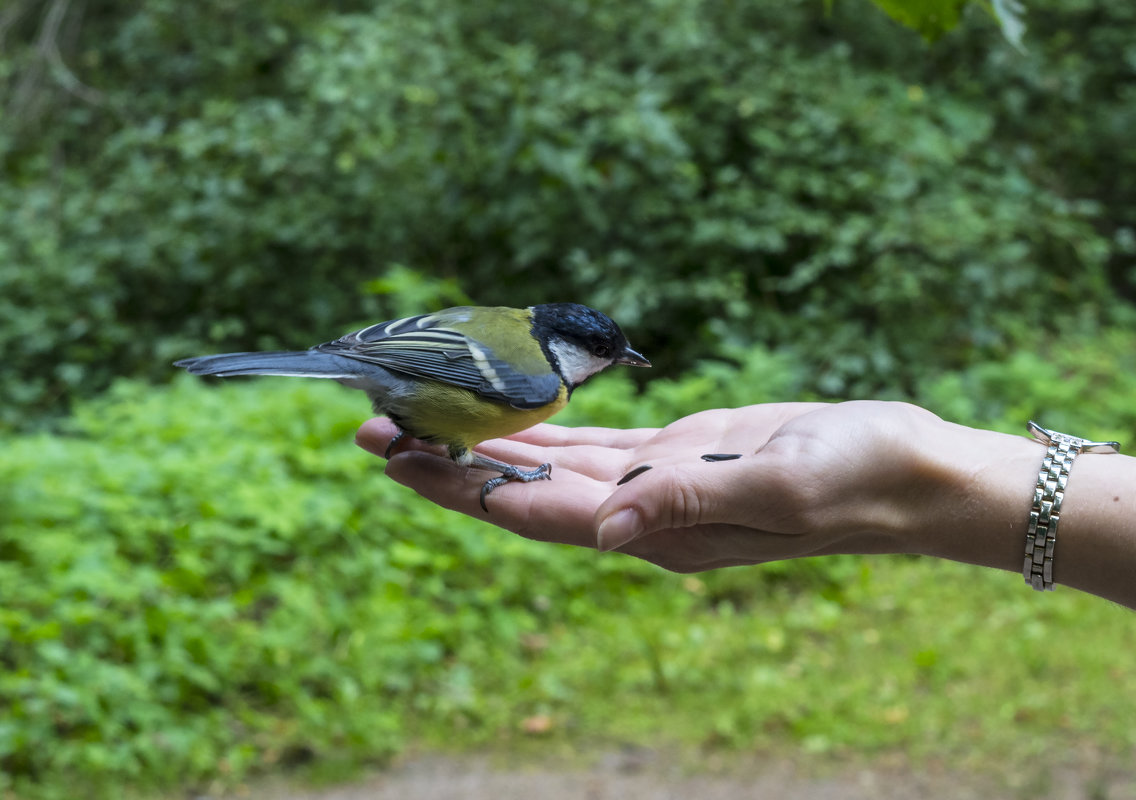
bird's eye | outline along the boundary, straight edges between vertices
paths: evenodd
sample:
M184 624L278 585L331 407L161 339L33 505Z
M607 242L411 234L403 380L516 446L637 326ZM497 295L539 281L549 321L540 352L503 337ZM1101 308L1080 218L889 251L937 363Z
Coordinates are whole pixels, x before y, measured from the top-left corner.
M600 358L607 358L611 353L611 347L606 344L598 344L593 349L593 355Z

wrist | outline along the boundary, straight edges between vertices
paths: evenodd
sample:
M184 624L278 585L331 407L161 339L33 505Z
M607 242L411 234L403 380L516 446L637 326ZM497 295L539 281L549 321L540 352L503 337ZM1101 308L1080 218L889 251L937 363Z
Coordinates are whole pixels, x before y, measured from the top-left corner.
M1136 506L1129 488L1136 483L1136 459L1116 454L1099 447L1091 447L1078 455L1068 478L1060 511L1060 523L1052 567L1054 582L1086 590L1136 608L1136 589L1132 580L1133 542L1136 538Z
M920 440L914 466L927 490L908 502L912 520L908 551L963 562L1021 572L1023 547L1037 474L1045 449L1027 437L969 428L937 419Z
M1031 438L971 429L938 420L924 428L911 462L927 491L916 493L928 500L920 507L918 500L906 503L911 527L904 551L1004 569L1021 575L1026 538L1039 474L1047 447ZM1055 583L1085 590L1136 609L1136 582L1132 581L1133 543L1136 539L1136 496L1129 489L1136 484L1136 458L1088 451L1077 457L1070 471L1061 509L1052 574Z

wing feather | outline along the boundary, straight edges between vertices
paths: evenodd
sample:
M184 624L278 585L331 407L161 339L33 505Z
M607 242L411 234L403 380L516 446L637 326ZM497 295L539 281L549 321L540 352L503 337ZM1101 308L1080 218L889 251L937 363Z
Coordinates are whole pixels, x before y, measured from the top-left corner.
M467 309L459 309L379 323L320 346L315 349L378 365L390 371L442 382L475 392L484 397L523 409L539 407L555 401L561 388L561 380L555 372L539 375L520 373L494 354L489 348L448 325L468 319Z

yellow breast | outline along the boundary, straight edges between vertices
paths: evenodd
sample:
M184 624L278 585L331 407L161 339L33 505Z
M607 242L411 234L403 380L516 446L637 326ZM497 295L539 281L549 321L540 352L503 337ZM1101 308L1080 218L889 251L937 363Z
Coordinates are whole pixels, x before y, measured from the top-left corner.
M409 434L423 440L447 445L470 448L485 440L502 437L521 431L547 419L563 408L567 402L567 391L562 385L555 400L544 406L532 409L518 409L508 405L480 398L473 392L446 384L434 383L429 392L418 392L406 407L391 410L400 418L399 422Z

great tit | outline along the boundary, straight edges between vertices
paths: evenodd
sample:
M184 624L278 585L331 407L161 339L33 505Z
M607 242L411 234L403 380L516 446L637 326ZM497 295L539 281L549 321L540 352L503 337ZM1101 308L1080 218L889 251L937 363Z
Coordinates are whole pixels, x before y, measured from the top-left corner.
M379 323L304 351L234 353L195 357L174 362L192 374L221 376L270 375L326 378L366 392L376 413L388 416L400 431L387 449L386 456L404 435L445 446L454 463L501 473L484 484L480 497L482 508L488 511L484 500L493 489L511 480L526 482L550 478L550 463L528 471L472 452L481 441L516 433L550 417L566 405L573 390L591 376L614 364L650 367L649 360L631 348L616 322L600 312L576 303L552 303L521 309L502 307L453 307L439 312Z

